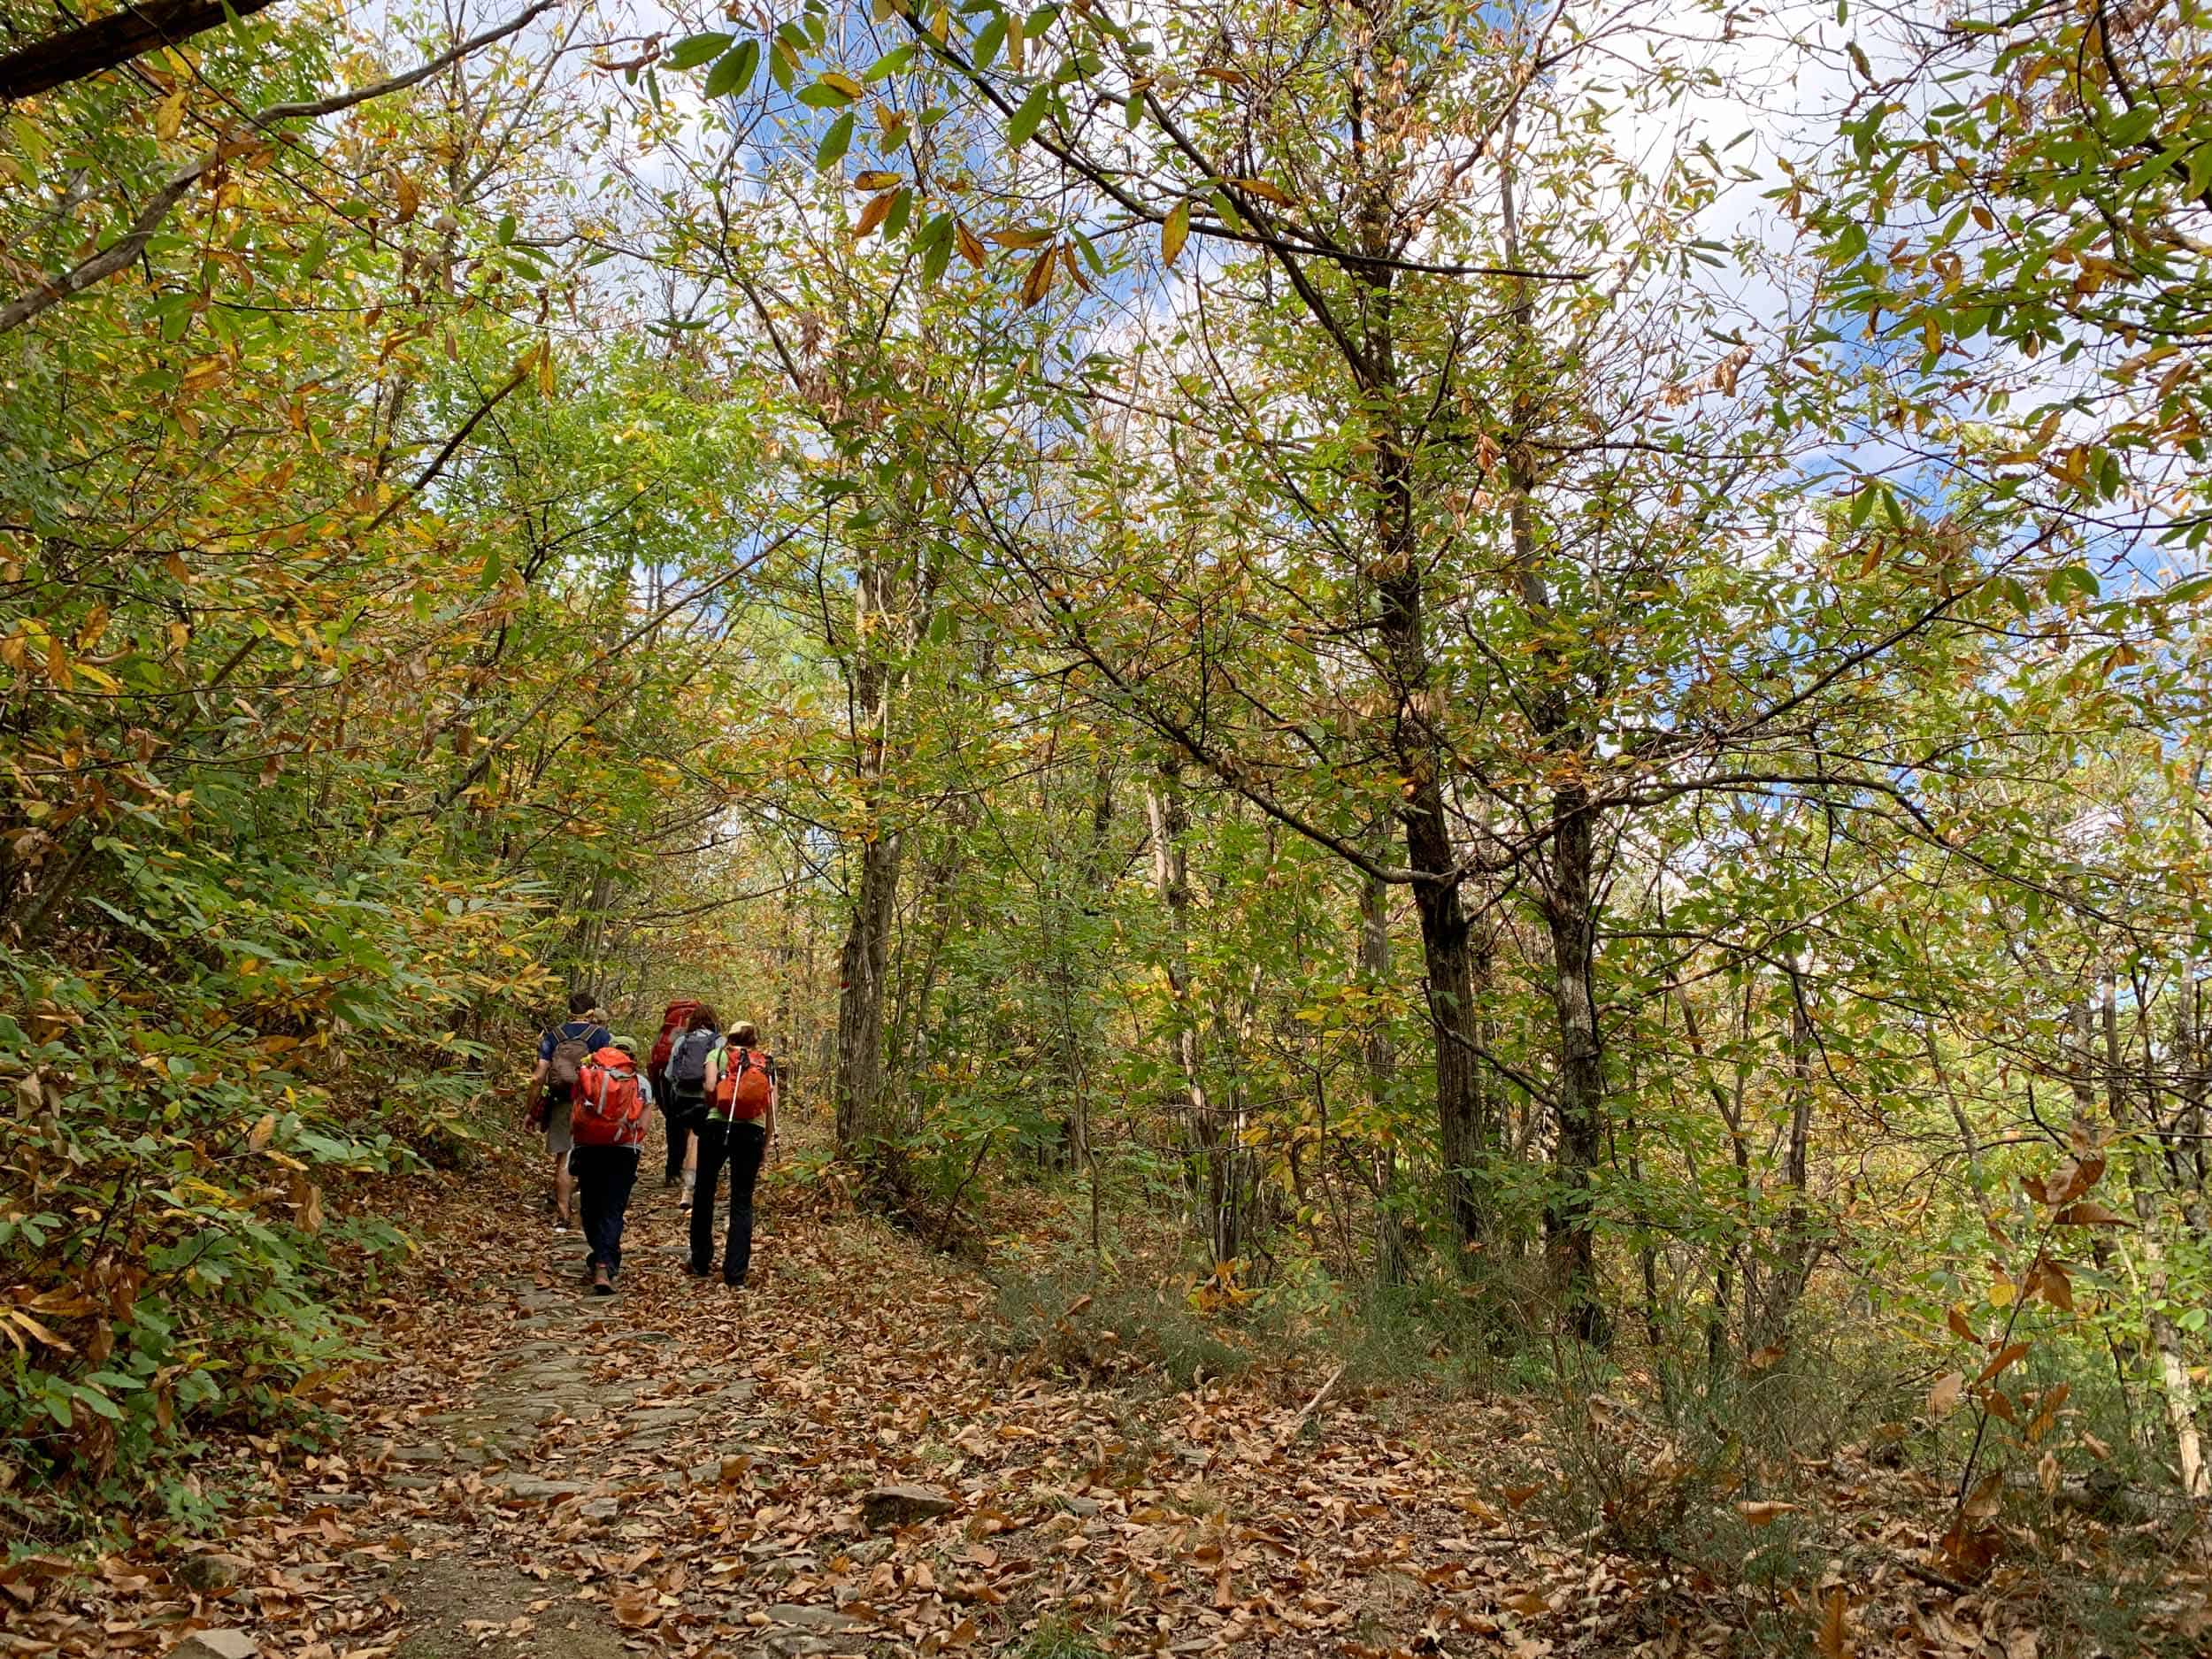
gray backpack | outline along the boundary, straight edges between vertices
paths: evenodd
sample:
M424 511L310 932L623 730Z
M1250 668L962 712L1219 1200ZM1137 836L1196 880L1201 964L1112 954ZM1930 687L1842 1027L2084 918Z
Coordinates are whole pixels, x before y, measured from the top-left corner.
M670 1056L666 1073L678 1099L696 1100L703 1096L705 1067L709 1056L721 1042L718 1035L704 1030L687 1033Z

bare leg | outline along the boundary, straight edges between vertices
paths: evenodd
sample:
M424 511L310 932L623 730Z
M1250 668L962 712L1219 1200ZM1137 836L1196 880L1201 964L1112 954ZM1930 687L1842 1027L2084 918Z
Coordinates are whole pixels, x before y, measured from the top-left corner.
M555 1186L557 1225L566 1227L573 1225L572 1180L567 1153L554 1154Z

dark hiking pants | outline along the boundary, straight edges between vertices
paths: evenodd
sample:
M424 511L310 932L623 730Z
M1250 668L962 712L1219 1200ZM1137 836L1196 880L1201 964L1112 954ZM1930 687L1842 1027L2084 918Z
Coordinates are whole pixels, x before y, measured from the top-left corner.
M698 1098L688 1099L661 1097L669 1100L664 1110L666 1141L665 1185L673 1185L681 1178L688 1141L696 1133L699 1122L703 1114L703 1102Z
M765 1125L759 1122L733 1122L710 1115L699 1125L700 1148L690 1219L690 1262L693 1271L703 1277L711 1270L714 1241L714 1207L719 1176L726 1162L731 1171L731 1190L727 1243L721 1272L726 1284L742 1286L749 1270L754 1213L754 1193L767 1145Z
M639 1168L639 1148L628 1146L577 1146L570 1155L570 1167L576 1182L581 1225L589 1250L588 1264L606 1266L611 1279L618 1272L626 1212Z

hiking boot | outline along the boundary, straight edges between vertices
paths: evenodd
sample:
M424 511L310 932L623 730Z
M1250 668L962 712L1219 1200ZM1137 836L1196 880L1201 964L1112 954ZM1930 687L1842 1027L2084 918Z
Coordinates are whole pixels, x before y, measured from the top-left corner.
M612 1296L615 1293L615 1287L608 1270L602 1264L594 1267L590 1286L590 1294L600 1296Z

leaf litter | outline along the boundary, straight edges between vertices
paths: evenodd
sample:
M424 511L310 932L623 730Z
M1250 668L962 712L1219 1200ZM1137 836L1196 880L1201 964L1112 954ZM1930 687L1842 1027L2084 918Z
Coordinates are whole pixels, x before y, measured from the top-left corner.
M1763 1607L1689 1564L1614 1549L1607 1527L1565 1538L1531 1500L1558 1485L1540 1412L1509 1399L1394 1413L1299 1359L1179 1393L1138 1394L1062 1377L993 1346L984 1282L848 1207L830 1187L769 1187L752 1285L741 1294L681 1274L684 1213L652 1190L634 1202L620 1297L582 1296L580 1242L543 1232L519 1167L503 1163L419 1206L421 1248L409 1295L381 1307L387 1358L337 1385L335 1437L319 1451L242 1436L210 1476L257 1493L219 1539L180 1550L152 1534L92 1566L32 1555L0 1569L0 1655L159 1655L198 1631L242 1631L267 1659L444 1659L449 1655L918 1655L1064 1652L1391 1659L1419 1654L1666 1655L1767 1651L1778 1614L1802 1651L2039 1659L2046 1651L2018 1610L2025 1565L1966 1586L1913 1563L1935 1558L1923 1479L1834 1459L1823 1506L1834 1551L1814 1585L1780 1590ZM1610 1421L1622 1465L1664 1468L1665 1444L1617 1408ZM2177 1578L2166 1609L2176 1632L2206 1631L2202 1580ZM1745 1498L1730 1506L1759 1532L1799 1517L1797 1503Z

